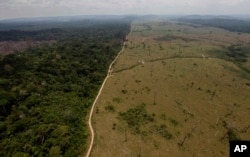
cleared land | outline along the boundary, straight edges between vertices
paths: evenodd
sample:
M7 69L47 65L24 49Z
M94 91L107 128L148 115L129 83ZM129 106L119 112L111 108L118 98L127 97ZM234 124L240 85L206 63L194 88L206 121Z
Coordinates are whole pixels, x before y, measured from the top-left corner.
M96 135L93 149L91 156L95 157L128 156L183 156L187 157L200 156L225 156L229 156L229 139L235 139L250 140L250 79L249 74L250 68L250 34L230 32L222 29L189 25L181 25L177 23L157 21L151 22L137 22L132 23L132 30L128 37L127 45L114 66L113 75L107 81L95 108L92 121Z
M10 54L18 52L23 51L29 48L40 47L41 47L45 45L51 45L57 41L49 41L0 41L0 55L3 55Z

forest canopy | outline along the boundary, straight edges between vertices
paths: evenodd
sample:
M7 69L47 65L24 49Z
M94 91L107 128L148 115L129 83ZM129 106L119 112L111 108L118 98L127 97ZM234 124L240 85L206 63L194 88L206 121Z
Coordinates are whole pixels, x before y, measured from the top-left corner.
M125 20L95 21L87 20L73 23L66 23L67 27L63 27L59 24L38 25L30 23L35 29L33 30L23 26L19 28L11 26L13 29L0 31L0 41L45 40L57 40L52 44L29 48L23 51L3 56L0 57L0 148L1 146L0 156L65 156L76 157L85 152L88 135L88 130L86 122L88 111L102 82L105 77L109 65L121 48L124 39L130 28L130 20ZM47 28L52 25L53 27Z
M230 18L221 18L217 17L209 18L204 18L200 17L194 18L183 17L183 18L178 19L178 21L183 22L196 24L208 26L216 27L224 29L231 31L245 33L250 33L250 20L245 20Z

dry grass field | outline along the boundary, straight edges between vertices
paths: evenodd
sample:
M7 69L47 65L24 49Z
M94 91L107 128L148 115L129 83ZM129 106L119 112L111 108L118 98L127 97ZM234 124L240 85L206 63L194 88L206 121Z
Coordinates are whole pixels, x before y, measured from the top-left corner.
M101 96L96 105L95 111L92 122L95 130L95 141L91 156L94 157L163 157L167 156L178 157L229 157L229 140L239 139L246 140L250 140L250 55L250 34L230 32L225 30L216 28L199 26L178 24L179 23L156 20L152 22L134 21L132 26L125 49L114 66L113 76L108 79ZM237 62L225 54L229 46L239 44L249 52L245 57L249 61Z

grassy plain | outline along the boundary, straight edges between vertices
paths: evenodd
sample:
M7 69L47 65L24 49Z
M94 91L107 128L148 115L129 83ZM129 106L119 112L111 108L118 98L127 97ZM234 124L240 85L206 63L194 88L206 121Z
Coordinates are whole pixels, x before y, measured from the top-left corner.
M202 156L208 156L225 157L229 156L229 139L235 139L250 140L250 96L250 79L249 75L250 65L250 54L245 54L248 61L242 62L237 62L227 56L228 47L233 44L240 44L247 49L250 45L250 34L231 32L222 29L193 25L185 25L172 22L160 21L156 20L152 22L134 21L131 27L132 31L128 36L128 40L124 51L119 58L114 67L113 76L108 79L102 94L96 106L92 121L95 132L95 142L91 157L121 157L125 156L134 157L183 156L187 157Z

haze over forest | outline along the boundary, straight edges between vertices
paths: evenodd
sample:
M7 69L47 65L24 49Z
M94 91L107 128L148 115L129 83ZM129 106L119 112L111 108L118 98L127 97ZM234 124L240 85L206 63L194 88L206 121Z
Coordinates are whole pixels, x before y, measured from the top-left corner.
M150 0L129 0L125 1L113 0L105 0L107 1L99 0L41 0L0 0L0 19L4 19L26 17L63 16L86 15L107 15L138 14L179 14L183 15L192 14L204 14L209 15L213 14L226 15L231 15L235 14L240 15L245 15L249 13L250 0L199 0L167 0L169 1L157 0L152 1Z

